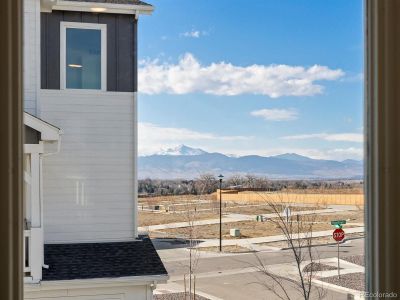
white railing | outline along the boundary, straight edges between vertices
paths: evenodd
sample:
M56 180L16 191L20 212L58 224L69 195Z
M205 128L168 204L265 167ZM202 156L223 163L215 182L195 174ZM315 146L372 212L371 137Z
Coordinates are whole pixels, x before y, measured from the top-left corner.
M43 243L43 232L42 228L31 228L28 230L24 230L24 238L23 263L25 278L25 282L31 282L35 283L39 282L42 278L42 267L44 262L43 255L44 246Z
M31 231L29 230L24 230L24 236L23 251L24 255L23 257L24 269L24 273L28 273L30 274L25 274L26 276L30 276L31 268Z

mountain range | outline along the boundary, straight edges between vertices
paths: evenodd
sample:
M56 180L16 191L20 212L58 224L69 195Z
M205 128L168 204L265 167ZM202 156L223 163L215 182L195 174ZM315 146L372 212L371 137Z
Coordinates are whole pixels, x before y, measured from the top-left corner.
M348 159L343 161L315 159L293 153L289 153L267 157L255 155L240 156L236 157L219 153L210 153L198 148L192 148L185 145L181 145L174 148L165 149L153 155L145 156L139 156L138 161L138 172L139 178L165 179L191 179L198 178L201 174L210 173L217 175L222 174L227 177L236 174L250 174L279 179L361 179L363 175L363 165L362 161Z

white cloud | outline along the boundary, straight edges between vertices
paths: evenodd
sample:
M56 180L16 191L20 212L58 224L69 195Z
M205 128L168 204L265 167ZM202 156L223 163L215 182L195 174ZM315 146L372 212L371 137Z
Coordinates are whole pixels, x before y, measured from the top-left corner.
M193 28L193 30L182 33L181 32L181 36L187 37L190 38L201 38L199 37L204 36L208 34L206 31L194 30Z
M363 160L363 148L350 147L348 148L339 148L317 149L298 149L298 152L294 151L290 151L316 159L321 159L334 160L341 161L346 159L350 159Z
M344 76L344 72L340 69L331 69L325 66L315 65L310 67L281 65L252 65L243 67L224 62L211 63L207 66L202 65L192 54L188 53L181 58L177 64L162 63L158 60L147 60L141 61L139 71L139 91L146 94L158 94L163 93L176 94L199 93L230 96L245 94L265 95L274 98L285 96L309 96L323 93L323 86L315 82L326 80L336 80Z
M334 157L344 159L352 158L357 159L362 159L363 157L363 149L361 148L349 147L351 148L347 148L341 149L343 148L334 149L330 149L326 151L326 155L329 157Z
M292 109L263 109L251 112L251 115L256 117L260 117L267 121L287 121L296 120L298 117L298 113L296 110Z
M305 134L299 135L285 136L281 138L283 139L290 140L294 140L315 139L321 139L327 141L349 142L353 142L362 143L363 141L363 135L358 133L339 133L333 134L321 133L318 133L314 134Z
M185 128L167 127L162 127L156 124L139 122L138 127L138 141L139 139L138 147L139 155L148 155L156 152L163 148L171 148L179 144L186 144L191 145L195 143L201 142L205 143L210 142L228 142L243 141L251 139L251 136L220 136L212 133L200 132Z
M353 83L356 82L362 82L364 79L364 74L362 73L358 73L356 74L348 74L344 77L340 79L340 81Z

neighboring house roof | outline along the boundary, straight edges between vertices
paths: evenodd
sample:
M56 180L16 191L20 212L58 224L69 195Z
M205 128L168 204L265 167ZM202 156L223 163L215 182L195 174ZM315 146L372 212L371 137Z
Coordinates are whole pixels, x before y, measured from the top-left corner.
M151 5L142 1L136 0L69 0L67 1L82 2L91 2L98 3L117 4L121 4L136 5L140 5L151 6Z
M96 12L109 13L118 13L139 15L140 14L151 14L155 8L153 6L145 2L138 0L42 0L41 5L43 11L51 12L53 10L80 11Z
M41 138L40 139L44 141L55 141L59 140L59 137L61 133L61 129L41 119L26 112L24 112L24 125L25 125L35 130L41 134Z
M45 244L44 249L44 263L50 267L47 269L43 269L43 281L107 278L140 276L163 275L167 276L167 272L150 239L146 236L143 236L134 241L126 242L86 243L56 244Z

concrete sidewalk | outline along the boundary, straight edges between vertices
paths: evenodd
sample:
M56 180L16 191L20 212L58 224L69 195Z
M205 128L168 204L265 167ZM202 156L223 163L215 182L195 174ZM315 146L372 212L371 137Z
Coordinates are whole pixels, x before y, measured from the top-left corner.
M283 241L287 240L286 236L282 235L274 235L276 236L258 237L256 238L238 239L223 240L223 246L235 246L235 245L253 249L256 250L262 250L258 248L261 247L253 244L265 243ZM219 239L208 239L210 240L205 240L197 246L197 248L210 247L215 247L219 246ZM312 235L314 238L317 237L332 236L332 230L327 230L325 231L321 231L313 232ZM355 228L349 228L345 229L346 233L364 233L364 227L353 227ZM305 238L308 236L304 233L300 233L299 238Z
M176 223L163 224L157 225L144 226L137 229L140 231L154 231L167 229L188 227L190 223L186 222L178 222ZM340 208L327 208L327 209L299 211L292 212L292 216L299 215L319 214L341 212L350 210L352 209ZM255 220L256 215L235 214L229 214L222 218L222 223L230 223L242 221ZM207 220L201 220L193 222L195 226L208 225L219 224L219 219L209 219ZM278 214L272 213L267 214L262 214L266 219L271 218L276 218Z

